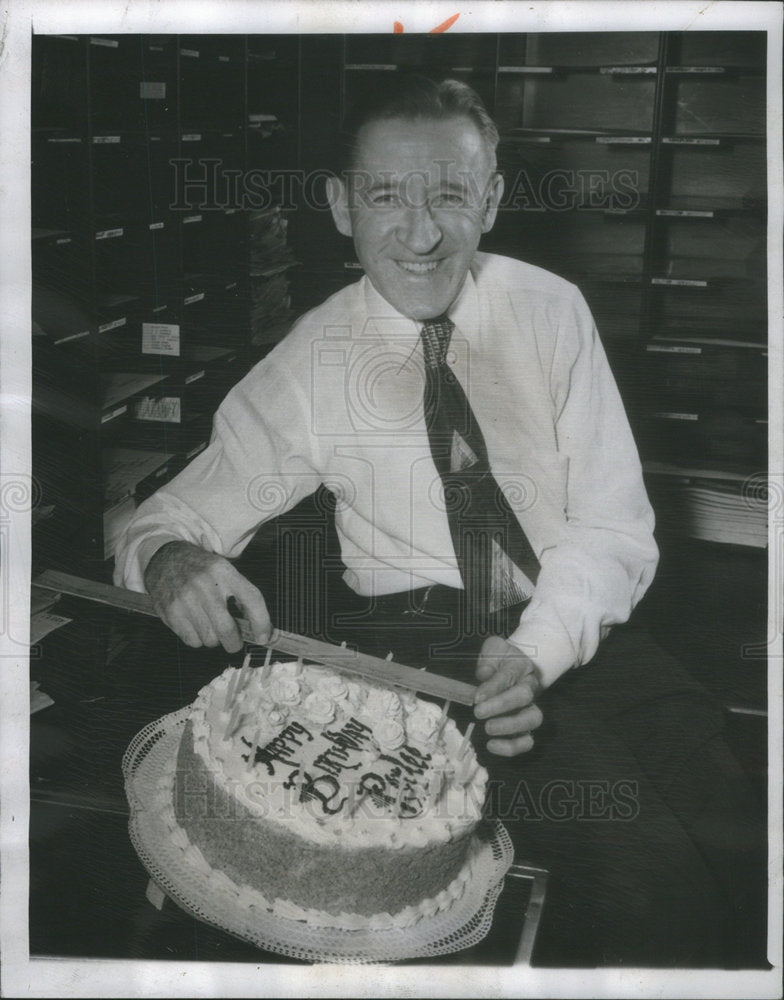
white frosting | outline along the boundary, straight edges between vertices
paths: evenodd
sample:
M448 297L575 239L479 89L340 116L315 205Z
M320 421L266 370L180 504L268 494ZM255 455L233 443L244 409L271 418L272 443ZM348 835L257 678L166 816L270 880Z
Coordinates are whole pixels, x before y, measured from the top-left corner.
M406 847L448 842L477 823L482 814L487 776L468 744L462 758L457 757L464 739L451 719L443 718L439 706L373 683L345 678L328 668L295 663L274 663L263 682L261 668L254 669L243 689L234 691L234 704L224 705L235 668L229 668L201 690L190 712L195 750L224 790L252 814L280 824L313 843L326 845ZM233 719L234 730L226 732Z

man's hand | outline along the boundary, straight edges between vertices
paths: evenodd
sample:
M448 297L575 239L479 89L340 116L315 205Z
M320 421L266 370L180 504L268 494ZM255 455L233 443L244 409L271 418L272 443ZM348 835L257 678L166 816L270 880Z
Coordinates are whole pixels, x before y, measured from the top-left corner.
M206 551L190 543L177 541L162 546L152 557L145 572L145 586L161 619L190 647L215 647L220 644L229 653L238 651L243 645L237 624L227 608L228 597L233 597L250 623L256 641L262 644L271 636L271 622L262 594L223 557Z
M525 654L499 636L491 636L483 643L475 676L480 683L476 694L474 714L479 719L485 720L485 732L490 738L486 746L490 752L503 756L513 756L530 750L534 741L530 732L542 724L542 714L534 701L542 687L537 668Z

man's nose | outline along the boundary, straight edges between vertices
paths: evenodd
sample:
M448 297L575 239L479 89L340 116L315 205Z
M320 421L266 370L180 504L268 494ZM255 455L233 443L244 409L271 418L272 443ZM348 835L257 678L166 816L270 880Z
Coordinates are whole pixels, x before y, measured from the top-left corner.
M407 248L418 254L424 254L435 248L442 238L442 232L427 205L420 206L409 206L399 227L398 238Z

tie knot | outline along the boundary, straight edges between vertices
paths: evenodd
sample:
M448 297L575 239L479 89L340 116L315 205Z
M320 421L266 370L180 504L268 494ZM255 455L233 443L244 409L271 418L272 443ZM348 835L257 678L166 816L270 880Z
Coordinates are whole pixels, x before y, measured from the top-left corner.
M421 331L421 335L425 364L429 367L437 367L444 364L454 324L445 314L425 322Z

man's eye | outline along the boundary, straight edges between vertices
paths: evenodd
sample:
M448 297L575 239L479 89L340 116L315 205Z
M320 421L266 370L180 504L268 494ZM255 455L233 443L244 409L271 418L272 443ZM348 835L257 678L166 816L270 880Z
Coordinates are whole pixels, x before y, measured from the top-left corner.
M371 204L378 207L396 207L399 203L399 195L389 192L381 192L376 194L372 194L370 198Z
M435 198L434 203L434 207L441 208L458 208L465 206L465 199L462 194L454 193L442 193Z

